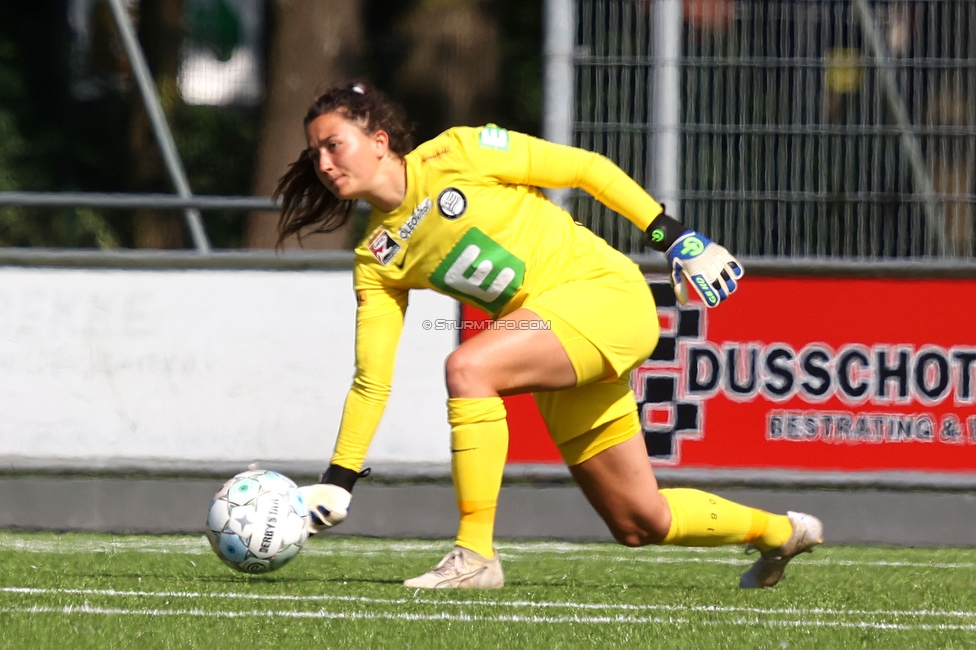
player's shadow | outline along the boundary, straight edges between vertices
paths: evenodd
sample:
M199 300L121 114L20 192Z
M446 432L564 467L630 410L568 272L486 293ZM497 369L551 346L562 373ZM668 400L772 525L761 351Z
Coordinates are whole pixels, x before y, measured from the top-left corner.
M398 585L400 586L407 577L401 578L374 578L362 577L358 578L338 577L319 579L319 583L334 584L342 585L347 583L356 584Z
M206 576L198 578L194 582L203 583L267 584L317 584L330 585L357 584L398 585L403 583L403 579L384 577L372 577L324 576L307 575L303 576L281 575L266 575L256 574L248 576L231 574L227 576Z
M288 575L274 576L254 574L250 575L229 573L225 576L210 575L190 576L182 576L179 581L184 584L235 584L239 585L258 584L283 584L337 582L350 581L339 578L332 578L324 579L313 576L296 576ZM79 571L73 572L69 571L61 574L67 576L91 579L95 578L106 579L131 580L134 587L141 587L140 581L153 580L172 582L174 577L171 572L148 572L128 573L99 571L95 573ZM373 582L383 582L377 579Z
M616 583L581 581L577 580L567 581L557 579L549 580L519 580L506 577L506 588L555 588L578 589L601 591L613 589L640 590L679 593L690 593L710 592L715 590L714 585L665 583L661 582L638 582Z
M208 576L199 578L193 581L202 584L216 583L223 584L251 585L258 584L319 584L326 581L312 576L280 576L276 577L255 575L253 576L240 576L230 575L223 577Z
M131 580L137 583L140 580L151 580L172 581L174 575L170 572L158 572L118 573L99 570L98 572L75 571L60 571L59 575L90 579L112 579ZM187 581L195 581L193 578Z

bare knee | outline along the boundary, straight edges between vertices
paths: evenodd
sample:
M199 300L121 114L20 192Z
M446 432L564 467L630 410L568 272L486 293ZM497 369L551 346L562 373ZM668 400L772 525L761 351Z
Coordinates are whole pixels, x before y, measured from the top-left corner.
M612 530L613 535L615 540L622 545L629 547L639 547L655 543L650 541L648 536L641 531L634 531Z
M640 547L653 544L660 544L666 537L667 531L660 533L660 526L650 526L641 525L636 522L629 522L625 525L615 524L611 524L610 529L613 536L616 541L621 544L628 547Z
M671 512L666 500L658 492L653 495L648 495L645 505L641 510L618 514L611 519L606 521L616 541L624 546L637 547L653 544L661 544L667 536L671 526Z
M484 365L476 352L471 352L462 345L447 356L445 367L445 378L449 396L455 398L462 397L488 397L497 395L497 392L487 379Z

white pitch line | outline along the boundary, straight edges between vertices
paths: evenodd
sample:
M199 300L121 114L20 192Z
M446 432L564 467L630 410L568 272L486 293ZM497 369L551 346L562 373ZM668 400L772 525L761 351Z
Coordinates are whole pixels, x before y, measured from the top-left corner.
M687 612L702 613L748 613L766 615L886 616L897 617L921 617L976 618L976 612L944 610L863 610L815 608L766 608L708 605L694 606L654 604L596 603L546 601L492 601L412 598L380 598L361 596L318 595L300 596L280 594L259 594L235 592L215 592L141 591L137 590L0 587L0 593L24 595L68 595L118 597L175 598L197 599L204 598L291 602L351 602L379 605L408 605L412 604L496 608L553 608L599 610Z
M893 568L925 568L948 569L976 569L976 563L965 562L961 563L937 563L902 561L868 560L849 560L832 558L814 559L804 557L800 559L799 564L825 567L834 566L847 566ZM707 558L685 557L657 557L599 556L599 559L623 562L630 562L654 564L712 564L741 565L754 563L754 558ZM591 556L580 556L573 558L565 556L558 559L589 560L598 559Z
M76 540L69 537L52 540L39 540L21 537L10 539L0 535L0 548L42 552L100 552L135 551L166 552L173 551L210 553L210 546L202 534L196 537L181 537L161 536L151 539ZM343 537L322 537L306 547L306 551L311 550L332 554L439 552L450 549L450 542L446 540L441 541L403 540L377 541L350 540ZM524 543L500 541L495 544L498 549L517 552L572 553L590 552L601 553L615 546L608 544L580 544L568 542L549 542L545 541ZM660 547L662 552L701 553L714 553L718 549L679 547Z
M901 631L976 631L976 625L879 623L863 621L832 621L739 619L727 621L715 621L666 617L644 617L610 616L595 617L573 616L552 617L511 615L485 616L440 613L426 614L370 612L290 611L286 610L218 611L194 609L134 609L93 607L86 604L81 606L0 608L0 614L57 614L70 615L79 614L125 616L168 616L221 618L272 617L319 619L378 620L524 623L563 624L653 624L711 626L744 626L813 627L866 629Z
M541 553L553 553L548 558L568 561L591 560L653 564L694 564L743 565L750 564L753 560L739 554L739 550L732 547L721 548L653 547L627 554L608 552L604 549L566 543L541 542L522 544L496 544L503 559L518 560ZM0 549L41 553L58 553L81 552L104 553L131 552L169 554L208 555L213 552L203 536L196 538L145 540L128 540L97 542L14 540L0 540ZM443 542L402 542L357 544L340 539L331 547L307 546L302 550L302 555L312 557L368 557L395 553L442 552L451 547ZM976 569L976 562L937 562L886 560L853 560L838 558L803 558L801 564L824 567L836 566L849 567L912 568L957 570Z

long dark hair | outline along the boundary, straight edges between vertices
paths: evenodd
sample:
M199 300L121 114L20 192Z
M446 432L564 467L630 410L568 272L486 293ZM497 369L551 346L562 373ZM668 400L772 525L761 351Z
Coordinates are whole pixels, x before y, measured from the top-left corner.
M342 227L350 217L355 201L339 199L324 186L316 175L317 155L305 149L279 180L272 195L275 200L281 197L282 207L278 225L278 248L291 234L304 235L321 232L331 232ZM403 109L379 90L362 81L329 89L313 102L304 119L306 131L309 124L321 115L338 112L345 118L358 124L368 136L382 130L389 134L389 149L401 158L413 149L412 126L407 124Z

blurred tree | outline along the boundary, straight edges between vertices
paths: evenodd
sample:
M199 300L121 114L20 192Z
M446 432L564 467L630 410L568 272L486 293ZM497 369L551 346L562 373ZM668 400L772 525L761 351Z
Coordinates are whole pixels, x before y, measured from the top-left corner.
M95 1L83 18L87 47L79 47L78 35L69 28L68 0L47 0L37 3L0 3L0 190L73 190L111 192L143 190L173 193L173 187L164 168L109 7L104 0ZM161 93L194 192L206 194L249 194L258 119L257 110L236 106L187 106L180 100L174 83L180 49L172 30L182 28L175 6L144 0L140 4L144 18L140 38ZM137 214L133 211L72 208L0 208L0 246L92 247L143 246L180 246L187 240L180 211ZM241 212L203 213L211 243L218 247L240 246L243 221ZM160 19L150 17L165 10L169 34L158 35ZM217 46L227 46L228 36L222 32Z
M0 191L14 191L23 187L23 170L20 164L24 157L28 147L18 128L17 117L11 107L23 93L23 85L16 69L13 65L17 45L0 37ZM23 209L9 207L0 209L0 245L15 245L24 242L29 220Z
M260 114L256 108L245 106L206 106L182 105L175 115L174 134L195 194L206 195L250 195L258 137L260 130ZM242 244L246 213L234 210L221 211L204 211L202 215L207 233L214 248L240 248Z
M22 159L27 149L26 143L20 134L13 106L24 93L23 83L14 64L16 45L10 41L0 37L0 191L18 190L22 183L18 162Z
M186 30L224 59L232 53L235 41L229 0L210 2L211 14L196 13L189 0L137 0L138 32L195 194L267 194L304 144L300 121L313 98L327 87L363 74L406 105L420 141L456 124L493 122L537 135L541 116L541 0L266 0L267 86L264 107L185 105L175 84ZM92 0L81 28L69 20L71 0L41 0L37 2L0 2L0 190L160 191L173 192L106 0ZM63 208L0 208L0 245L60 247L183 246L188 241L181 213ZM229 211L203 213L208 233L215 247L272 246L275 240L276 214L250 215ZM304 242L309 247L350 245L365 225L361 214L357 229Z
M225 0L216 0L206 3L189 3L186 13L186 20L188 35L191 39L207 47L216 56L219 61L229 61L240 42L242 25L238 16Z
M183 29L182 24L183 0L142 0L139 4L138 36L157 87L165 114L170 123L176 107L181 102L176 80L179 71ZM132 113L129 125L129 152L132 163L131 189L142 192L173 192L173 186L164 166L160 149L157 144L145 106L133 87L134 96L131 106ZM139 210L135 216L134 231L134 244L141 248L182 248L184 244L184 230L183 215L169 211Z
M543 72L542 65L542 0L494 0L488 6L495 16L499 28L500 50L499 86L496 101L498 115L492 120L505 127L538 136L542 135Z
M493 122L531 133L538 133L541 114L541 1L493 0L346 0L332 3L327 11L320 0L298 6L287 0L274 0L266 108L254 189L255 195L268 193L304 144L300 121L317 92L363 74L405 105L410 120L415 121L417 141L425 140L452 126ZM277 215L268 213L250 215L244 242L251 247L274 246ZM348 230L304 239L304 246L311 248L352 246L362 236L366 215L359 214Z
M75 171L74 145L78 140L69 96L67 0L49 0L35 3L0 3L0 190L47 190L64 188ZM96 211L67 208L0 208L0 246L112 246L117 244L113 228Z
M364 67L374 82L403 104L410 120L416 125L415 140L422 142L453 126L494 122L512 129L538 134L541 115L541 0L416 0L409 2L394 0L366 0L366 40L370 47L364 55ZM353 221L352 242L358 241L364 234L367 214L357 213Z
M541 0L415 0L409 3L398 0L366 0L366 36L365 69L375 82L403 102L411 119L417 123L416 135L420 141L433 137L445 129L459 124L493 122L508 128L536 135L540 134L542 93L541 20ZM472 95L479 98L474 107L469 103ZM451 57L468 58L464 61L449 61ZM420 63L435 60L439 62L429 66ZM475 30L484 30L485 34L471 34ZM484 86L492 90L486 97ZM486 51L476 50L483 43ZM473 71L473 82L466 75ZM445 79L444 75L455 75L453 79Z
M422 115L438 127L436 132L417 134L425 139L450 126L475 125L498 120L496 102L498 93L500 64L499 32L496 17L488 11L481 0L419 0L399 27L406 43L406 53L396 81L396 89L413 115Z
M277 181L306 145L301 125L308 107L318 94L334 84L343 83L358 72L363 42L363 23L361 0L269 0L271 5L271 34L267 76L268 81L263 126L258 147L253 192L258 195L270 194ZM248 216L244 242L249 248L272 248L277 240L277 213L253 213ZM303 238L305 248L342 248L348 245L351 227L347 226L335 232ZM285 242L286 247L299 246L296 238Z

